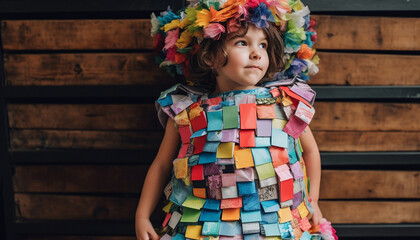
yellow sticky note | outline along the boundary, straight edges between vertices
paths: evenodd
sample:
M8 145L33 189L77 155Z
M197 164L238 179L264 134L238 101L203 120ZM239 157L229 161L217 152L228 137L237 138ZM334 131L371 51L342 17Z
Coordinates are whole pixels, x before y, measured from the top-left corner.
M223 209L222 214L222 218L220 218L224 221L235 221L239 220L240 216L240 208L233 208L229 209Z
M290 221L292 221L293 218L291 212L290 207L284 207L286 208L281 208L278 212L279 217L280 219L280 223L284 223Z
M177 125L180 126L186 126L190 125L190 123L187 112L188 111L184 110L183 111L174 117L174 119Z
M309 212L305 204L304 203L303 201L297 208L302 219L303 218L305 217L308 216Z
M199 240L201 235L202 227L201 225L188 225L186 231L185 236L186 238Z
M224 143L220 143L217 149L216 157L219 158L232 158L233 156L234 142L228 142Z
M273 119L272 122L272 128L281 129L285 128L284 127L287 123L287 121L282 119Z
M172 208L173 202L170 201L167 205L165 205L162 209L164 212L169 213L171 206Z
M234 157L236 168L237 169L246 168L254 166L254 161L252 155L251 149L249 148L245 149L239 149L234 151Z
M188 168L188 158L178 158L173 161L175 176L177 179L181 179L186 177L187 176Z

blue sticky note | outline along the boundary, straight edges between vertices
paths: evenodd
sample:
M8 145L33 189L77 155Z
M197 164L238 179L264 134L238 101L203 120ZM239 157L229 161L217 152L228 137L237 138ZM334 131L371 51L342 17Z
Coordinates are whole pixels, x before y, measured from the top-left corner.
M253 234L246 234L242 237L244 237L244 240L260 240L260 235L257 233Z
M302 237L301 235L300 240L311 240L311 235L308 231L304 231L306 232L303 232Z
M298 161L296 153L294 146L294 143L295 139L293 137L289 136L288 141L288 149L287 147L289 159L290 164L293 164Z
M288 135L283 130L275 128L272 128L271 144L274 146L285 148L288 148Z
M281 223L279 224L281 237L283 239L290 239L294 238L293 229L291 224L290 221L289 222Z
M220 143L221 142L211 142L207 141L205 144L204 149L203 147L203 152L217 152L217 149Z
M209 236L218 236L220 227L220 221L218 222L204 222L202 229L202 235Z
M252 155L254 160L254 163L256 166L271 162L271 156L269 151L268 148L251 148Z
M158 100L157 101L162 107L172 105L173 103L171 95L167 95L166 97Z
M247 195L246 195L242 197L243 209L246 211L258 210L262 209L260 207L259 196L256 192L255 194Z
M206 153L208 152L204 152L199 155L199 159L198 163L200 164L213 163L217 161L216 154L216 152Z
M241 225L239 221L230 221L232 222L221 221L220 224L219 235L226 236L233 236L237 235L242 234L242 230Z
M209 131L207 135L207 139L206 139L207 141L220 142L221 140L222 135L222 131Z
M220 206L221 202L220 200L212 199L206 199L206 201L203 207L205 209L216 210L220 210Z
M171 238L171 240L185 240L185 236L179 233L176 234L176 235Z
M207 112L208 125L207 128L208 131L215 131L222 130L223 128L223 119L222 110L217 110L219 111L215 111Z
M260 210L250 211L245 211L241 209L241 220L243 223L252 222L257 222L262 221L261 211Z
M280 210L280 208L279 204L277 200L269 200L267 201L262 201L261 204L263 208L265 213L274 212L276 212Z
M255 146L258 147L270 147L271 145L271 138L269 137L255 137Z
M243 196L252 194L256 194L257 192L257 191L254 180L249 182L237 182L238 194L239 196Z
M208 222L215 222L220 221L221 211L213 210L202 209L201 211L201 215L200 216L199 221Z
M191 139L194 138L203 136L207 134L205 127L204 129L201 129L193 133L191 137L190 137Z
M271 224L264 224L262 225L265 233L265 236L281 236L280 229L278 223L275 223Z
M278 216L277 212L272 212L270 213L262 213L262 219L261 224L265 224L276 223L278 222Z
M192 156L188 158L188 165L189 167L194 166L198 164L199 156L200 155L192 155Z
M184 182L181 180L175 179L177 180L171 181L173 190L169 198L169 200L173 202L179 206L181 206L188 196L190 192L190 187L186 186Z

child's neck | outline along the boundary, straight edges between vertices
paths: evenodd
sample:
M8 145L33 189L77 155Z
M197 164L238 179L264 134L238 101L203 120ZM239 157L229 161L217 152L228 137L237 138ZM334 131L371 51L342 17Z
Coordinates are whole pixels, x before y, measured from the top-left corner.
M220 86L217 84L215 89L212 93L211 95L216 95L225 92L235 91L242 90L247 90L257 88L257 86L252 86L254 85L248 86L234 86L236 87L228 86Z

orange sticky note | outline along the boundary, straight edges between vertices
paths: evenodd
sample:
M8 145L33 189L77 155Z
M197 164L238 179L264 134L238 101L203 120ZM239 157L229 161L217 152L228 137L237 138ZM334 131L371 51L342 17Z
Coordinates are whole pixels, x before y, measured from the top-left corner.
M240 208L231 208L229 209L223 209L222 216L222 220L225 221L235 221L239 220L240 216Z
M303 218L305 217L308 216L309 212L304 202L302 202L297 208L302 219Z
M289 159L287 149L279 147L273 146L272 145L269 149L272 160L273 166L275 168L279 166L289 162Z
M246 148L248 149L243 149L235 150L234 153L234 157L236 168L237 169L246 168L254 166L254 163L251 150L250 148Z
M243 130L241 129L239 133L240 137L240 147L255 147L255 131L253 130Z
M193 195L196 197L206 199L206 189L204 188L193 188Z
M267 105L263 104L261 105L257 105L256 108L257 114L259 119L272 119L276 118L275 107L274 109L274 104Z
M242 197L239 197L235 198L227 199L223 199L222 198L220 207L221 209L236 208L241 208L242 206Z
M184 110L183 111L174 117L174 119L177 125L180 126L189 126L190 124L190 123L187 112L188 111Z
M186 177L187 176L188 166L188 158L178 158L173 161L175 176L177 179L181 179Z
M292 215L290 208L291 207L284 207L286 208L282 208L278 211L278 215L279 217L280 223L284 223L290 221L292 221L293 218Z
M256 129L257 127L257 121L256 108L256 104L254 103L251 103L247 104L241 104L239 105L240 111L240 128L243 129Z

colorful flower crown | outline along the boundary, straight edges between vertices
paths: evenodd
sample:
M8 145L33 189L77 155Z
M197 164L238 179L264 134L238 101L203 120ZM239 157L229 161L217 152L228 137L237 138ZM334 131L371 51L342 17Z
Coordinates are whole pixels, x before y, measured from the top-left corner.
M188 75L187 70L189 55L194 54L200 46L199 44L204 38L219 39L221 35L237 31L243 21L251 23L260 28L269 27L269 22L274 23L283 34L286 65L282 72L276 75L277 79L298 77L304 80L309 80L309 75L315 75L318 71L317 65L319 60L312 46L316 40L317 35L313 28L316 22L311 19L308 7L303 5L300 0L189 0L189 5L175 14L168 6L168 11L162 12L158 18L152 12L151 19L152 26L151 34L154 38L154 48L157 54L156 61L173 76L177 75L184 76Z

